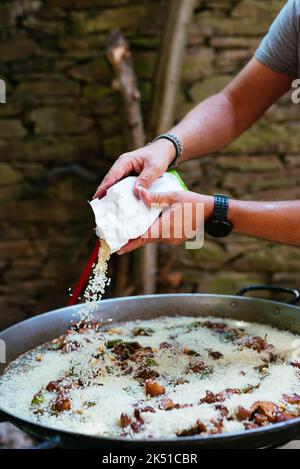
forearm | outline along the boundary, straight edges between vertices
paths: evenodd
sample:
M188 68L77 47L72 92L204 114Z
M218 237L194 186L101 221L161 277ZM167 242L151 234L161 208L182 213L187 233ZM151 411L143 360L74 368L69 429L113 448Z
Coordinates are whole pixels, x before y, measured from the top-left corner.
M221 149L229 144L237 138L242 131L238 123L235 109L229 97L224 93L219 93L207 99L198 105L178 124L170 131L179 137L183 146L183 153L181 162L212 153Z
M266 110L286 92L290 89L293 77L274 72L263 65L253 58L237 77L221 92L209 98L198 105L176 126L172 130L183 142L183 151L182 162L190 159L215 152L228 145L260 118Z
M274 202L250 202L231 200L229 206L229 212L228 219L232 222L236 233L249 236L292 245L300 245L300 224L299 220L300 208L300 201Z

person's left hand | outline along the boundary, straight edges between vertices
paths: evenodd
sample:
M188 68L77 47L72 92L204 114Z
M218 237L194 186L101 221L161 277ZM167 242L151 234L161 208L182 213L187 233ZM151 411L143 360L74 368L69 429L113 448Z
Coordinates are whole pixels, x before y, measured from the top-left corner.
M130 241L117 252L120 255L154 242L163 242L173 245L177 245L189 239L194 238L197 232L201 227L201 224L212 215L214 203L214 198L209 196L202 195L192 192L184 192L184 191L160 193L151 193L143 188L140 192L140 197L149 208L152 204L161 205L164 209L162 214L149 229L145 234L138 238ZM204 207L204 219L203 216L203 205Z

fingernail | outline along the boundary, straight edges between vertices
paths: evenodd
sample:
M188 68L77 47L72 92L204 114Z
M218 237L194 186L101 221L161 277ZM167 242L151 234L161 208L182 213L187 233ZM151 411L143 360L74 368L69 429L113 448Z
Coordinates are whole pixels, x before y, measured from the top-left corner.
M141 185L139 185L135 188L137 188L137 190L139 193L143 191L144 189L145 188Z
M120 249L118 252L117 250L117 255L122 255L123 253L122 249L121 251Z

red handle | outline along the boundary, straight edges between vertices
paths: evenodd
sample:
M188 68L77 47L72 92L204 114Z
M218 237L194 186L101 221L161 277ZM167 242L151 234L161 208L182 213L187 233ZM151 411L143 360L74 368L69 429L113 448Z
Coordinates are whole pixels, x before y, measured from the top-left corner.
M76 304L84 288L88 282L90 276L94 265L98 258L98 255L101 244L99 240L94 248L90 257L80 277L73 290L72 295L68 301L68 305L71 306Z

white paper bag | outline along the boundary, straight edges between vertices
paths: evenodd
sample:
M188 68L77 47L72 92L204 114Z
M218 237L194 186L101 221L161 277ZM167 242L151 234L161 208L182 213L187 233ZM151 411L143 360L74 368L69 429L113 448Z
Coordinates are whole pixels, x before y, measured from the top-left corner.
M143 201L136 197L133 191L137 177L130 176L117 183L108 189L106 196L101 199L94 199L90 204L94 212L96 224L96 233L101 239L105 239L113 254L126 244L129 240L137 238L144 234L161 214L163 208L150 208L145 205ZM175 170L164 174L151 185L150 192L158 192L181 191L187 190L183 182Z

